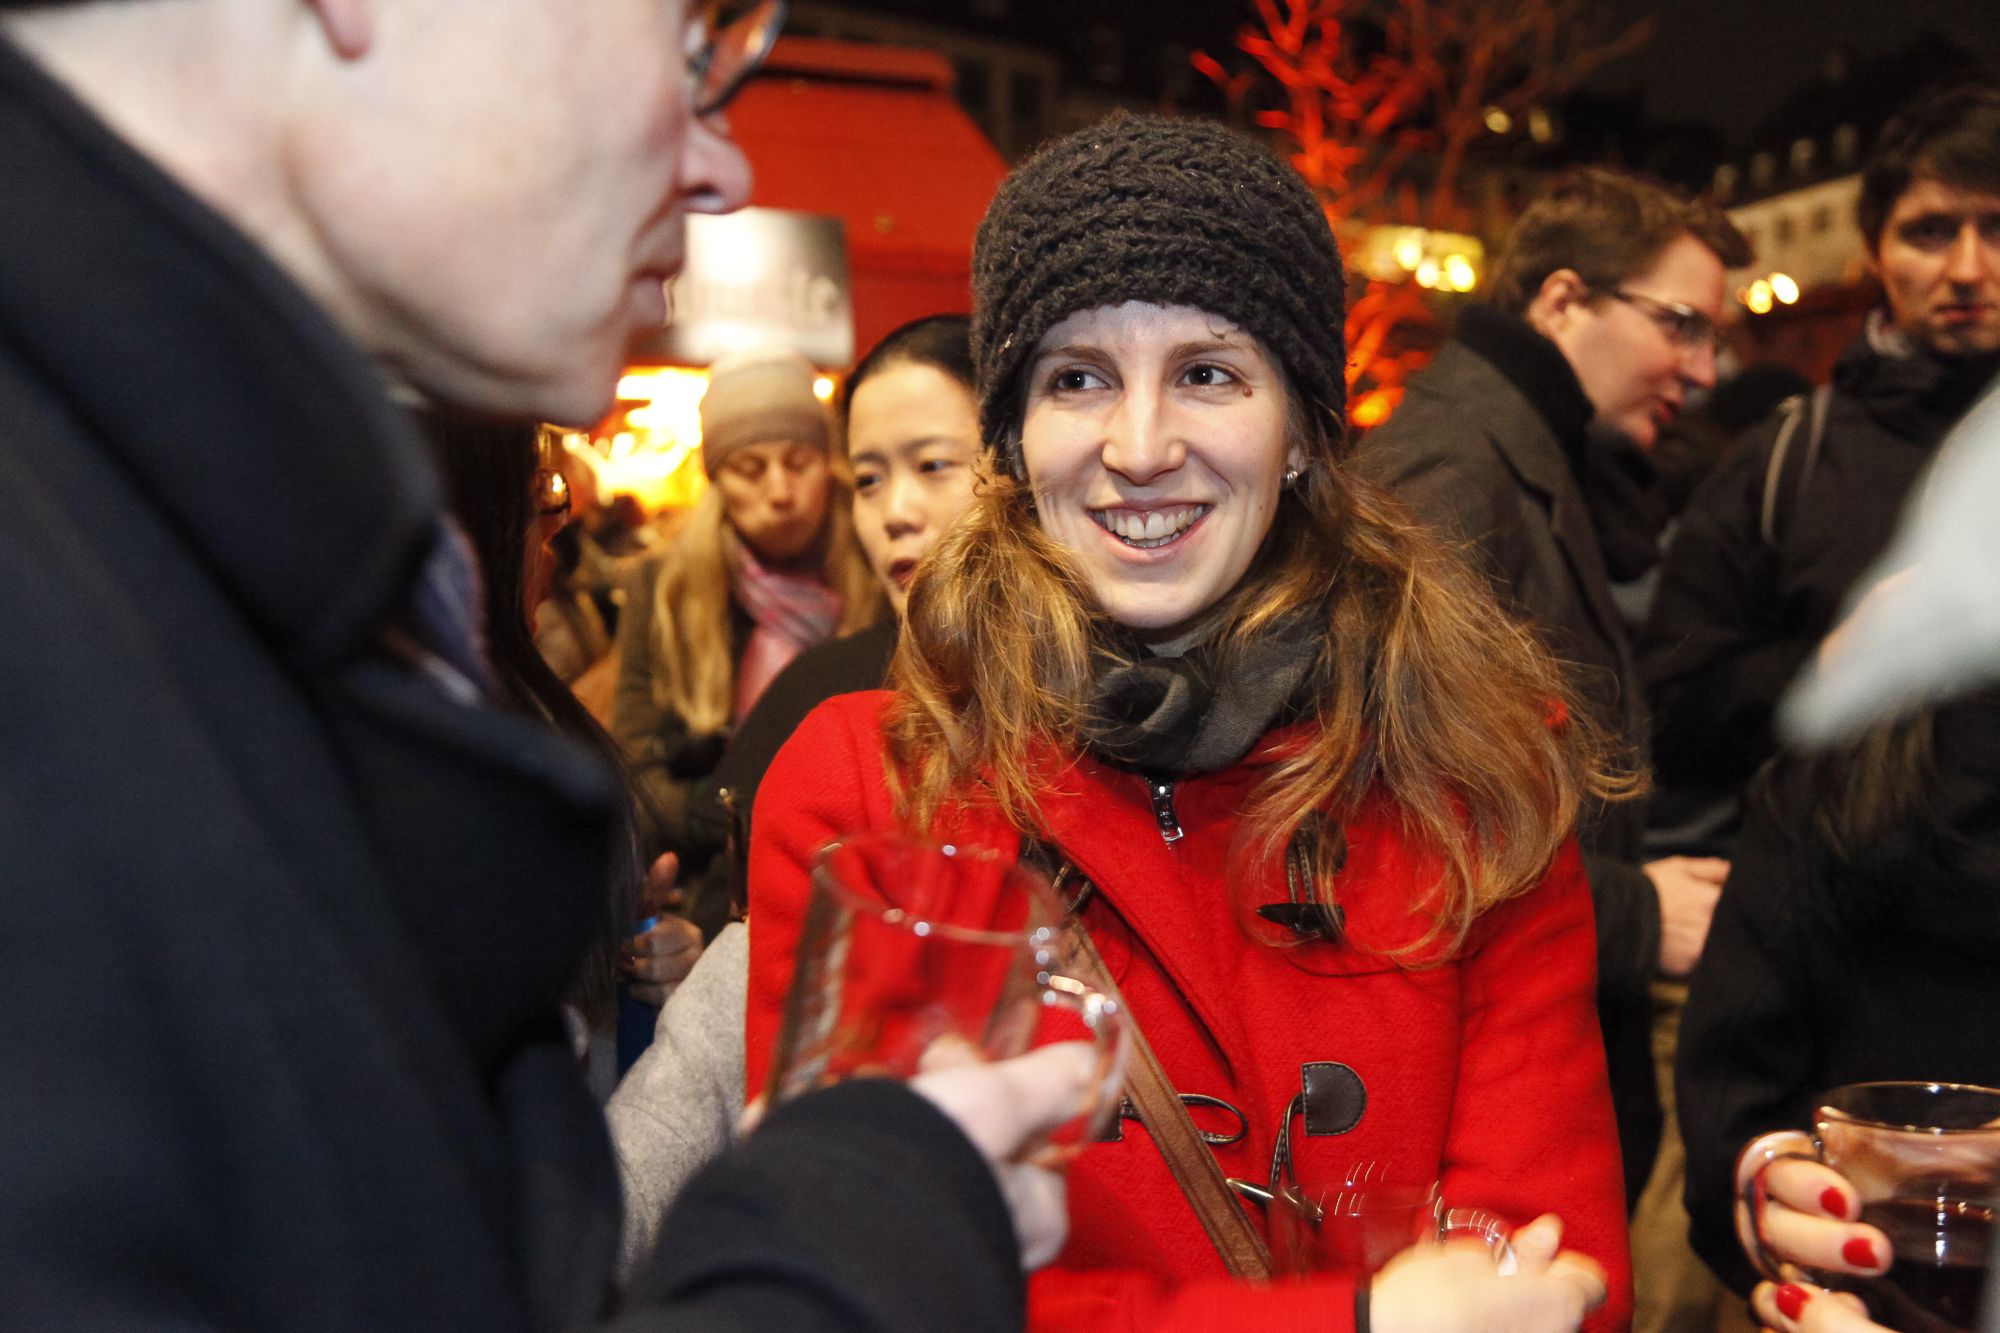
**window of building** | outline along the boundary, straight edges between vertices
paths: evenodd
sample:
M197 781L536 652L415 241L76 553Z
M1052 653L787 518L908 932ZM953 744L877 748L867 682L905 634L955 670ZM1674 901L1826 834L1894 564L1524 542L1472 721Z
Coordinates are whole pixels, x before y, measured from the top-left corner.
M1851 124L1841 124L1834 132L1831 143L1833 160L1839 166L1845 167L1853 164L1858 154L1860 137L1857 127Z

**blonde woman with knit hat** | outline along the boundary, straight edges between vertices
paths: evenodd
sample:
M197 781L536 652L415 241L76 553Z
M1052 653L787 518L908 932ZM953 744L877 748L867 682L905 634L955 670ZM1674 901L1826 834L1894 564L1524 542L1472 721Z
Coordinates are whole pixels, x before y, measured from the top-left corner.
M813 364L788 349L761 349L718 361L700 406L703 464L711 484L666 551L642 569L627 597L617 636L619 675L610 728L632 762L642 799L639 834L648 859L668 850L703 857L713 848L697 786L714 768L730 732L780 670L805 647L870 625L879 613L882 596L855 540L831 464L831 422L814 391Z

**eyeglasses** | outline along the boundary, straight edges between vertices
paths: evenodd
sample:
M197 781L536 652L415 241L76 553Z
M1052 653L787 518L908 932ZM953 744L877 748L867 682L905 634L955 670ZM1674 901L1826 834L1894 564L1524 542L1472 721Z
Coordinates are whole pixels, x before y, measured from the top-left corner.
M1612 289L1607 294L1614 299L1637 308L1661 328L1677 346L1686 351L1714 350L1719 343L1720 333L1713 321L1704 313L1682 303L1666 301L1621 289Z
M705 35L701 45L688 56L688 69L694 86L693 105L696 117L707 117L722 110L764 62L776 41L787 15L787 0L756 0L746 9L730 0L717 0L706 6L702 23Z

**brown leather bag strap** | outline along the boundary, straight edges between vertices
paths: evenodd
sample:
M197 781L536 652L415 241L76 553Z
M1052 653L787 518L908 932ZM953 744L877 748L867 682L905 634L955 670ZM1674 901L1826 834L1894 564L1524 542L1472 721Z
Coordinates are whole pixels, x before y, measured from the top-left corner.
M1264 1241L1245 1214L1216 1161L1128 1007L1125 1016L1132 1049L1125 1076L1125 1090L1176 1181L1231 1276L1269 1281L1273 1263ZM1094 974L1092 980L1103 987L1111 984L1108 970L1080 920L1072 920L1071 935L1076 953Z

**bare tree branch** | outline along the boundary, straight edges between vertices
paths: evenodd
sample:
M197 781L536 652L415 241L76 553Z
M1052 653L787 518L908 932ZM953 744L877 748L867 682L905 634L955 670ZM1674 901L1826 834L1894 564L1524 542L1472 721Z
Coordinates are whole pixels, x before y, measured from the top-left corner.
M1399 221L1450 231L1470 229L1471 214L1463 202L1469 165L1499 124L1524 125L1601 66L1641 47L1652 36L1650 18L1608 35L1602 34L1596 0L1250 0L1253 16L1238 33L1238 57L1195 56L1195 67L1225 92L1232 112L1275 132L1296 168L1321 197L1333 227ZM1421 289L1409 281L1373 284L1351 304L1348 322L1351 381L1370 389L1396 391L1414 359L1394 350L1398 326L1430 319Z

